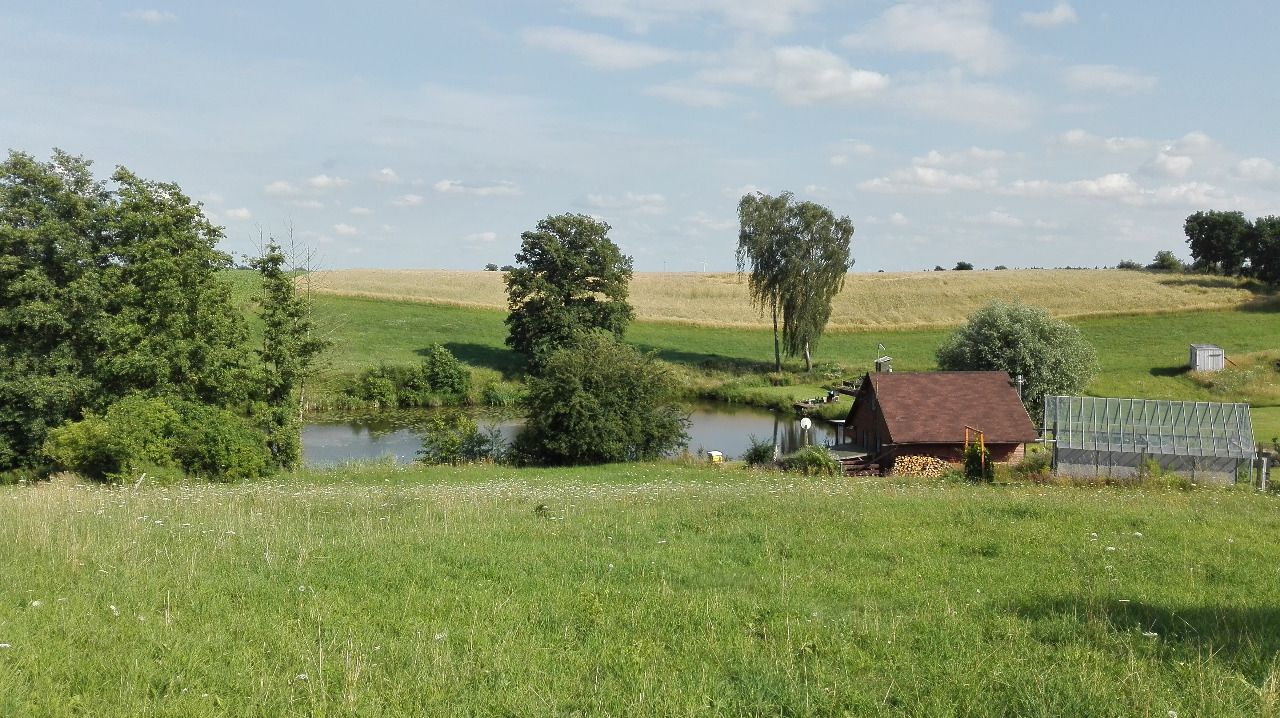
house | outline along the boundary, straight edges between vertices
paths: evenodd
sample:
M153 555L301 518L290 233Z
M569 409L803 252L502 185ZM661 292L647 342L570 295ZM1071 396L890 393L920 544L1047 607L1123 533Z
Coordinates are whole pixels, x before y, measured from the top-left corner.
M1038 434L1019 397L1017 388L1005 371L973 371L969 372L871 373L866 375L856 393L854 403L844 423L844 441L860 448L887 470L897 456L918 455L932 456L951 462L962 461L967 429L980 431L993 462L1020 461L1026 443L1036 441Z

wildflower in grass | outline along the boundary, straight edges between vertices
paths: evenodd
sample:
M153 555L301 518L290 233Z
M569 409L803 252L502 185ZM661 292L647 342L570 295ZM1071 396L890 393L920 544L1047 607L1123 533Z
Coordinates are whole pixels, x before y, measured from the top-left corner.
M1155 638L1159 635L1157 632L1149 631L1144 631L1142 635L1148 638Z
M112 614L117 617L120 615L119 609L114 605L110 605L109 608Z
M1113 546L1107 546L1105 550L1109 552L1115 551L1117 549Z
M442 641L447 637L447 632L439 632L434 635L433 640L437 642Z
M43 601L39 600L34 600L29 603L32 608L38 608L43 605Z
M304 673L299 673L295 678L295 680L300 681L308 681L309 679L308 674Z
M7 643L0 643L0 650L10 649L12 647L11 644Z

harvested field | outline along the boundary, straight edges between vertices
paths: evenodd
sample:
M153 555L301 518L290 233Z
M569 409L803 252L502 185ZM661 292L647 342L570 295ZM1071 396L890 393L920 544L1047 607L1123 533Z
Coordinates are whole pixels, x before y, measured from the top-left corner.
M1018 300L1044 308L1062 318L1127 314L1151 314L1232 308L1260 300L1257 292L1231 278L1112 270L1011 270L993 271L850 274L844 290L836 298L829 327L835 330L882 328L918 328L955 325L991 299ZM766 322L749 302L745 281L732 273L636 273L630 289L639 320L719 327L765 327ZM506 308L502 272L431 270L344 270L312 274L315 289L324 294L487 308Z

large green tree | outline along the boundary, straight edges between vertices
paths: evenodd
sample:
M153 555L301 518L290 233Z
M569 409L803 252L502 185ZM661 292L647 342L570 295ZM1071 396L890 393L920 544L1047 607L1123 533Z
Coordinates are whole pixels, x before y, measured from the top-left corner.
M584 332L603 330L621 338L634 314L628 301L628 284L632 276L632 261L606 236L610 228L607 223L582 214L562 214L541 219L534 230L522 233L522 245L516 256L517 265L505 274L509 312L506 322L509 332L506 344L526 357L533 369L538 369L549 352L567 344Z
M1271 284L1280 284L1280 216L1271 215L1256 218L1253 224L1254 237L1251 264L1252 273L1261 280Z
M276 322L271 312L293 313L279 280L266 277L268 297L263 301L270 335L261 354L254 352L243 310L234 303L224 272L233 266L230 257L216 248L223 234L175 184L147 181L119 167L106 183L94 179L89 161L57 150L47 163L14 151L0 167L0 470L41 464L46 436L56 426L104 413L125 397L143 395L225 409L247 419L259 419L262 406L277 406L285 383L296 387L296 374L277 342L283 341L308 362L306 348L288 340L287 322ZM279 463L287 466L293 453L285 452Z
M739 204L740 233L736 256L740 273L750 267L748 286L753 302L772 317L774 335L775 369L780 371L783 351L789 356L804 356L806 371L813 369L811 351L823 332L830 316L832 300L842 287L852 260L849 250L854 228L848 217L837 217L827 208L812 202L795 202L791 193L785 192L775 197L759 193L744 195Z
M1240 274L1252 253L1253 232L1250 223L1240 211L1197 211L1184 221L1184 231L1196 269L1231 275Z
M522 460L547 464L591 464L655 458L687 442L688 414L680 400L679 388L668 366L601 332L579 334L571 343L546 355L540 374L531 378L524 404L529 419L518 440L517 451Z
M966 323L944 341L937 350L936 356L939 369L953 371L981 371L1004 370L1013 378L1023 377L1022 400L1030 415L1038 419L1042 416L1044 395L1071 395L1080 393L1097 373L1098 365L1095 351L1074 326L1052 317L1043 309L1022 304L994 301L970 315Z

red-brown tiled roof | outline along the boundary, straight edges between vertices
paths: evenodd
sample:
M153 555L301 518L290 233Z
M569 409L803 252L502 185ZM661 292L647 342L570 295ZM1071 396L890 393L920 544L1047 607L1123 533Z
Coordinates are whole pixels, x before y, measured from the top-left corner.
M875 394L889 432L886 443L959 443L964 442L966 425L983 431L985 443L1024 443L1036 440L1038 435L1006 371L976 371L972 372L875 373L868 375L871 389Z

